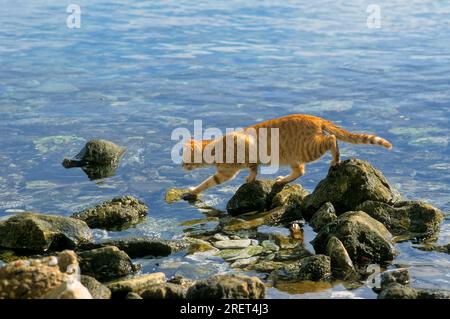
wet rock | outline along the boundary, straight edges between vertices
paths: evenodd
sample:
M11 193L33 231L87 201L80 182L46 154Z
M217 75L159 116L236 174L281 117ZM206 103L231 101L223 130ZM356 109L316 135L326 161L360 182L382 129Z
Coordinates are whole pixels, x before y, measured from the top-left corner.
M194 280L186 278L180 275L177 275L167 280L168 283L172 283L180 286L184 288L187 288L193 285L195 282Z
M323 255L312 255L314 256L304 258L301 260L298 275L299 279L304 280L316 281L327 280L331 277L331 264L330 257Z
M216 234L211 238L218 241L225 241L230 239L229 237L223 234L218 233Z
M143 299L139 294L132 292L130 292L126 295L125 299Z
M340 240L333 236L329 240L326 248L327 254L330 258L331 262L331 270L334 278L345 280L350 280L356 278L357 274L352 261L346 250L344 246Z
M81 252L78 253L81 271L82 274L91 276L102 282L129 275L135 273L138 269L133 264L130 258L127 254L116 247L112 246L109 246Z
M187 290L187 299L263 299L265 296L265 287L259 278L233 274L227 275L216 275L206 280L202 280L198 281Z
M326 249L329 239L334 236L341 241L354 264L379 263L393 260L396 253L395 249L391 241L392 236L388 230L382 224L365 213L361 211L356 212L350 211L340 216L335 220L323 227L311 243L317 253L326 253Z
M92 250L92 249L110 246L114 246L125 252L132 258L139 258L149 256L167 256L171 254L182 250L188 247L188 242L181 240L173 240L151 239L143 236L141 237L130 237L118 239L106 240L98 242L89 243L79 246L79 250Z
M318 184L312 194L306 196L302 204L302 213L304 218L309 220L320 207L327 202L331 202L335 209L338 215L350 211L355 210L358 205L368 200L390 203L397 202L401 198L399 193L391 186L381 172L373 167L368 162L357 159L350 159L342 162L338 165L330 167L327 177Z
M185 194L189 192L189 189L183 189L171 188L167 190L165 194L165 202L168 203L173 203L182 200L184 195Z
M380 285L381 289L386 289L389 285L394 284L409 285L410 281L410 277L408 269L404 268L400 269L389 270L384 272L380 275Z
M274 182L269 180L256 180L256 181L249 183L244 184L240 187L229 201L226 208L229 214L234 216L254 211L260 212L265 210L268 196L271 192Z
M212 244L217 248L222 249L234 249L245 248L251 245L251 240L249 239L242 239L238 240L229 240L217 241Z
M388 286L386 289L382 290L380 294L378 295L378 299L417 299L418 295L417 291L415 289L408 286L402 285L396 283Z
M186 237L186 241L189 243L188 254L193 254L197 252L201 252L213 250L214 251L218 251L218 249L213 246L208 242L204 240L193 238Z
M108 288L111 290L113 298L124 298L128 293L133 292L139 294L150 288L155 285L162 284L166 282L165 274L161 272L154 273L138 276L133 278L114 281L107 284Z
M87 165L109 165L113 164L118 163L123 154L125 153L126 149L116 145L112 142L105 140L97 139L93 139L86 143L82 150L75 156L73 160L68 159L64 159L63 164L65 168L75 167L79 167Z
M365 212L382 223L395 235L399 235L407 233L420 234L429 234L434 233L439 230L440 223L443 221L443 213L438 209L426 203L419 201L401 201L391 205L382 202L374 201L365 201L357 207L357 209Z
M231 268L242 268L251 266L255 264L259 259L258 257L249 257L251 258L239 259L237 260L230 265Z
M187 289L179 285L172 283L164 283L162 284L158 284L151 287L143 291L141 295L143 299L185 299L186 297Z
M319 232L321 228L330 222L336 219L337 217L335 210L333 206L330 202L327 202L321 206L318 211L314 214L309 222L309 224L315 232Z
M283 262L271 261L261 261L256 264L255 263L254 269L257 271L261 272L270 273L273 271L280 269L285 266L285 263Z
M280 250L280 247L273 242L274 241L268 240L264 240L263 242L262 240L261 246L267 251L276 252Z
M77 279L79 273L77 257L73 251L66 251L61 252L56 256L51 256L38 259L20 260L9 263L0 268L0 299L26 299L49 298L72 298L92 298L86 288L82 286Z
M416 288L417 295L418 295L417 299L450 299L450 291L441 289L418 289Z
M286 224L298 218L294 210L293 210L288 206L281 206L268 211L258 213L241 215L238 217L234 217L222 218L220 221L220 227L221 231L227 234L233 234L240 231L245 230L253 230L257 229L260 225L280 225Z
M82 221L66 217L28 212L15 215L0 223L0 247L15 249L21 249L37 252L50 251L75 248L79 244L92 240L92 233L86 223Z
M254 182L243 184L236 192L227 204L227 210L229 214L235 216L250 212L261 212L267 209L272 209L281 206L299 206L303 199L307 195L307 191L303 189L300 185L296 185L290 184L282 186L283 185L276 185L274 181L268 180L256 180Z
M111 292L109 288L102 284L94 278L90 276L85 275L81 275L81 279L80 280L83 285L84 286L88 289L94 300L95 299L110 299L111 297Z
M286 184L288 185L280 186L276 185L272 186L271 192L268 196L268 202L266 205L268 209L272 209L281 206L289 206L293 207L298 208L300 207L303 200L308 195L308 191L304 189L301 185L297 184Z
M136 198L132 196L116 197L109 201L104 202L95 206L73 214L71 217L85 221L89 227L111 230L120 230L125 229L141 221L148 213L148 207Z
M260 254L264 251L264 248L260 246L251 246L244 249L225 249L220 251L215 255L222 258L228 261L231 261L239 259L244 259L259 255Z

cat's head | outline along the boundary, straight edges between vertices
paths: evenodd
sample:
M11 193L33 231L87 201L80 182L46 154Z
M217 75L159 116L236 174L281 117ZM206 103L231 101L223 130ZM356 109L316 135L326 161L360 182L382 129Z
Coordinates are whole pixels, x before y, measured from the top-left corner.
M203 152L206 145L209 144L210 140L199 140L201 141L191 139L183 145L182 164L183 169L187 170L191 170L202 167L206 166L203 156Z

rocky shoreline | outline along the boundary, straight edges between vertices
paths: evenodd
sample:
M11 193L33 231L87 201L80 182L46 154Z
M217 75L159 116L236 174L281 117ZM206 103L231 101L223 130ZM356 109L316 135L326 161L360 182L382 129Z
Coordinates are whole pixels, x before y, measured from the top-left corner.
M0 298L93 298L97 299L122 298L130 299L264 298L268 286L281 287L290 283L300 282L328 286L339 280L355 286L363 286L370 275L370 265L378 265L381 270L381 286L374 289L380 298L450 298L448 291L434 291L410 286L407 269L393 269L391 263L398 254L395 245L400 241L434 236L438 231L444 215L440 210L424 202L404 200L380 172L365 161L351 158L330 169L327 175L310 194L298 184L279 186L269 180L260 180L242 185L227 203L227 214L220 213L204 219L218 221L214 229L190 231L181 240L164 240L135 237L98 241L93 241L91 228L122 230L141 222L149 212L146 204L131 196L115 198L67 217L29 212L17 214L0 223L0 260L6 263L0 269ZM167 256L180 252L187 255L204 254L223 259L236 273L216 275L204 280L193 280L181 277L167 278L163 272L140 274L140 265L133 263L132 259L150 256ZM315 251L310 251L305 244L302 226L309 224L317 234L311 243ZM182 190L170 189L166 195L166 201L170 203L181 199ZM284 234L258 231L261 226L277 226L290 231ZM218 211L198 201L191 203L196 207ZM260 273L262 279L241 274L247 271ZM447 246L430 248L430 250L448 252Z

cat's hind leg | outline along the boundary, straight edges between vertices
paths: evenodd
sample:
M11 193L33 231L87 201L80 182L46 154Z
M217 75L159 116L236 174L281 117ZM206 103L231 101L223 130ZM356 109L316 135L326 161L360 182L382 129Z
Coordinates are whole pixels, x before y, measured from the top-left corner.
M327 146L330 151L332 156L332 160L330 164L332 166L339 164L340 160L340 154L338 144L335 135L330 135L326 137L326 140Z
M223 169L218 169L216 173L208 178L200 184L198 186L189 188L189 193L183 195L183 199L191 199L195 198L199 194L209 188L214 186L225 182L234 178L239 171L239 169L233 168L227 168Z
M255 165L251 165L249 168L249 174L246 178L246 182L248 183L252 182L256 180L256 178L258 171L258 167L256 163Z
M291 182L300 177L304 174L305 170L305 164L303 163L297 163L291 165L292 170L290 175L285 176L281 176L277 177L276 182L276 184L283 185Z

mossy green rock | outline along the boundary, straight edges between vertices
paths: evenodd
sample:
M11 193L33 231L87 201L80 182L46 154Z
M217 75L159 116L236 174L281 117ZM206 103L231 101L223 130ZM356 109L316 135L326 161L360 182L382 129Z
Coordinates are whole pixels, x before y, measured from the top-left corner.
M311 242L317 254L318 253L326 253L328 241L334 236L341 241L353 262L355 264L376 263L380 263L393 260L394 256L396 255L396 251L391 241L392 236L385 226L362 211L350 211L342 215L322 228L313 241Z
M75 156L74 160L65 159L63 162L63 166L67 168L71 167L87 165L109 165L113 164L118 163L123 154L125 153L126 149L119 146L110 141L99 139L95 139L88 141L81 151Z
M264 251L264 248L260 246L249 246L249 247L242 249L226 249L222 250L216 254L218 256L228 261L233 261L233 260L249 258L260 254Z
M235 216L251 212L261 212L267 209L272 209L281 206L286 206L299 207L304 197L309 193L299 185L292 184L284 185L277 185L273 180L256 180L254 182L243 184L236 192L227 204L227 210L229 214Z
M78 253L80 268L82 274L91 276L102 282L126 276L135 273L137 269L133 264L129 256L124 252L113 246L108 246Z
M313 229L316 232L320 231L321 228L330 222L336 219L337 217L335 210L333 206L330 202L326 202L328 203L323 204L318 211L314 214L309 222L309 224Z
M391 205L377 201L366 201L357 207L357 209L365 212L375 219L382 223L395 235L402 235L406 233L419 234L431 234L437 232L444 217L443 213L438 209L422 201L401 201Z
M327 254L330 258L331 262L331 270L334 278L338 279L347 280L355 279L357 275L354 265L344 246L340 240L333 236L329 240L327 246Z
M368 200L377 201L387 203L393 203L399 201L401 198L400 194L391 186L381 172L373 167L368 162L357 159L350 159L344 161L337 165L330 167L327 177L318 184L313 192L305 198L302 204L302 211L303 217L309 220L318 209L326 202L331 202L336 210L337 215L350 211L355 210L358 205Z
M331 266L330 257L323 255L315 255L301 259L299 271L298 275L299 279L304 280L316 281L327 280L331 277Z
M141 221L143 217L147 215L148 211L148 207L143 202L132 196L126 196L122 197L118 197L95 206L73 214L71 217L85 221L89 227L112 230L121 230L129 227Z
M92 240L92 232L84 221L60 216L28 212L15 215L0 223L0 247L13 249L24 250L35 252L41 252L68 249L73 249L80 244Z

